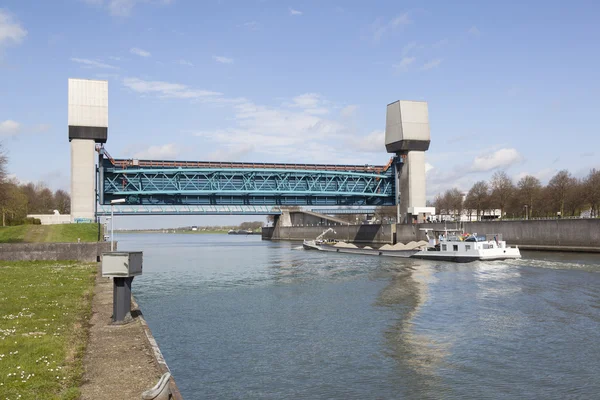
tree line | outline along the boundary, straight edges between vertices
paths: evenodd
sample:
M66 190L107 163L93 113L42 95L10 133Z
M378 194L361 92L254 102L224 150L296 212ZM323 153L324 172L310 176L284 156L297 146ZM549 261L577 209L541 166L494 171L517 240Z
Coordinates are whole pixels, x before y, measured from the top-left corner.
M70 197L68 193L60 189L53 192L47 186L42 183L32 184L34 183L21 184L15 179L9 179L6 168L8 159L0 144L0 210L2 221L2 226L13 225L19 225L27 222L26 219L27 214L52 214L56 209L62 214L70 214Z
M590 217L600 217L600 170L592 169L587 176L581 179L574 177L568 170L561 170L550 179L547 185L543 185L539 179L528 174L517 181L516 185L504 171L495 172L490 181L478 181L471 187L463 199L463 192L456 188L452 188L441 194L436 195L433 204L436 208L436 214L448 215L457 218L464 210L470 215L474 212L479 220L485 211L500 210L501 218L521 218L578 216L585 211L590 211Z

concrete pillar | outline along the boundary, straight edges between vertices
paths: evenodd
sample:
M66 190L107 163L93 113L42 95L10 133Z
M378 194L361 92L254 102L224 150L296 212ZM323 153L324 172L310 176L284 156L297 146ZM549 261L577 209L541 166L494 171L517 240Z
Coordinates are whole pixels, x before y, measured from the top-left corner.
M73 139L71 142L71 211L72 221L79 219L88 219L93 220L95 216L95 143L93 140L81 139Z
M414 101L397 101L387 106L385 140L386 150L404 158L404 163L397 166L397 190L399 206L398 215L400 223L412 223L411 209L426 207L425 160L425 152L430 146L430 133L428 119L428 107L426 102Z
M71 144L71 222L78 222L82 220L94 221L97 201L96 194L96 170L95 143L105 143L107 139L108 121L108 82L104 81L80 79L68 79L68 122L69 140Z

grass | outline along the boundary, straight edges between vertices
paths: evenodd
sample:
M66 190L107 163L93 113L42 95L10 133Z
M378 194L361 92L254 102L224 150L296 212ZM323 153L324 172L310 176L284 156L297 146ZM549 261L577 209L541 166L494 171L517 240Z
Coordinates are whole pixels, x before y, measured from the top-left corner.
M0 346L0 399L54 399L73 400L78 398L83 372L83 360L88 334L88 324L91 317L91 303L96 265L72 262L49 262L45 261L11 262L0 261Z
M93 223L87 224L71 224L49 225L24 225L8 227L0 227L0 243L30 243L53 242L77 242L78 238L83 242L94 242L98 240L98 224Z

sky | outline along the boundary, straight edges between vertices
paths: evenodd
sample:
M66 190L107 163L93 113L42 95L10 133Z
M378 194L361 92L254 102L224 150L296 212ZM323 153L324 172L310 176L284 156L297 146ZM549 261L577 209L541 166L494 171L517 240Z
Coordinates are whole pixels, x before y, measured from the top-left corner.
M136 0L62 0L50 1L4 0L0 6L0 140L9 157L9 172L23 182L45 181L52 189L70 189L70 152L67 127L67 78L105 79L109 81L109 127L106 148L114 158L138 158L274 162L386 164L390 157L384 148L385 105L399 99L428 101L432 144L427 154L427 198L454 186L467 191L475 181L489 179L495 171L503 170L516 181L528 173L546 181L563 168L582 178L593 168L599 168L600 139L595 116L600 105L599 54L598 50L600 3L595 1L414 1ZM124 217L125 226L161 225L234 223L249 218L195 217L142 220Z

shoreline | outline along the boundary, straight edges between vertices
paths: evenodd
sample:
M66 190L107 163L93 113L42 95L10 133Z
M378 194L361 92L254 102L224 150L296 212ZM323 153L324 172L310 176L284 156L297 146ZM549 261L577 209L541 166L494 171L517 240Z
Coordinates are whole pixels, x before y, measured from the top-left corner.
M141 398L141 394L155 385L163 374L168 371L168 367L137 303L132 304L132 321L123 325L111 325L113 293L111 279L101 277L101 265L98 263L92 302L92 315L89 321L89 335L83 362L84 366L83 383L80 388L82 400L119 399ZM183 399L172 377L169 385L173 394L172 399L177 400Z

